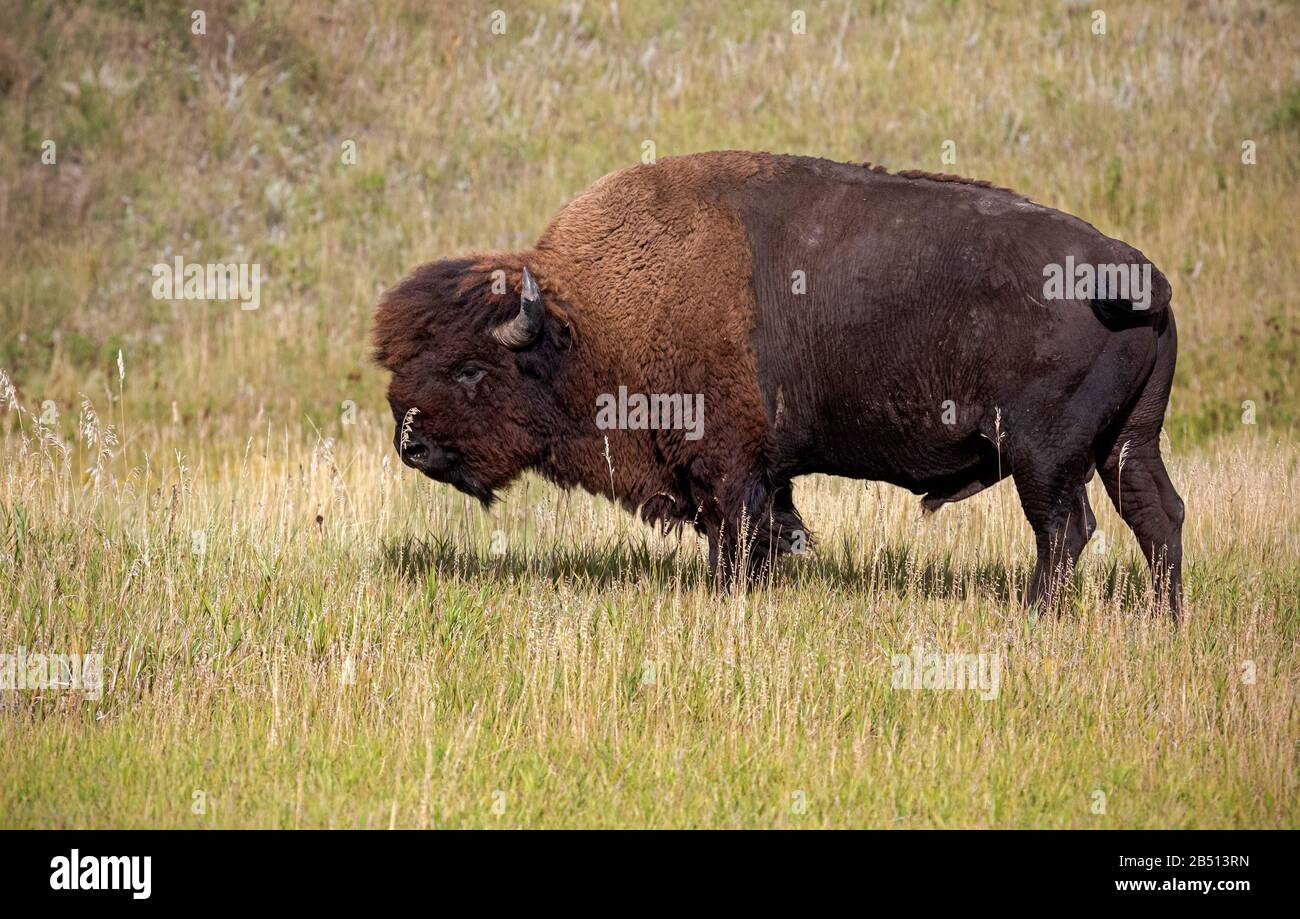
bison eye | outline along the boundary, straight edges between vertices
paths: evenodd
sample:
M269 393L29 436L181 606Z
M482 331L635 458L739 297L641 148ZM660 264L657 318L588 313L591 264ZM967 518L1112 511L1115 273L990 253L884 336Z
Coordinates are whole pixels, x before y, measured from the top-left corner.
M462 367L455 372L454 378L457 382L467 386L472 386L478 383L487 372L485 368L474 364L470 364Z

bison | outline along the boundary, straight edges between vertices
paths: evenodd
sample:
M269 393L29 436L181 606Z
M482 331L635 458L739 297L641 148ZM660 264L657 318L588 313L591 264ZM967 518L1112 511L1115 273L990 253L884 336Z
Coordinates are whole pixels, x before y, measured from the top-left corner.
M1095 471L1137 540L1171 612L1179 613L1182 505L1161 460L1160 436L1178 349L1168 281L1140 252L1074 217L982 181L802 157L730 151L674 157L608 174L561 209L532 248L425 263L386 293L376 311L375 359L392 374L387 395L396 424L394 442L404 463L487 504L520 473L531 468L559 485L605 495L653 523L690 526L707 536L711 566L724 584L752 577L807 537L792 497L792 479L812 472L883 481L921 494L924 512L962 500L1010 475L1036 539L1037 559L1024 600L1032 604L1052 598L1096 526L1084 487ZM597 422L615 393L699 398L700 425Z

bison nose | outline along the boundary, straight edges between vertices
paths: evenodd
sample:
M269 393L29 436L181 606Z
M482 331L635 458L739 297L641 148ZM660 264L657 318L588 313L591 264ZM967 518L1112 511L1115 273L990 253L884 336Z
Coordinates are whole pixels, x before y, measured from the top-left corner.
M422 468L429 451L427 445L411 440L404 447L400 448L403 462L415 468Z
M448 472L454 464L456 458L454 454L417 436L408 435L405 445L399 444L399 451L403 462L408 466L432 475Z

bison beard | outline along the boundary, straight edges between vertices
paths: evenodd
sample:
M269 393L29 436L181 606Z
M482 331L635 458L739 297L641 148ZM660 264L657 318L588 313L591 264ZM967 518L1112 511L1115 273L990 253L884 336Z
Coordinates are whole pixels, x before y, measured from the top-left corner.
M389 395L405 462L488 503L523 470L534 469L561 485L607 495L652 523L691 526L708 537L711 563L724 585L757 576L807 536L791 495L793 478L815 472L889 482L921 494L927 513L1011 477L1035 536L1039 555L1025 599L1051 602L1094 528L1085 485L1095 470L1149 560L1156 585L1175 614L1179 609L1183 506L1160 460L1159 437L1177 355L1169 283L1141 253L1072 217L1002 189L953 177L744 152L723 152L666 159L606 176L560 211L532 249L424 264L388 293L377 308L375 358L393 373ZM596 406L623 388L636 393L701 394L708 421L702 436L671 427L606 430L596 424ZM1145 278L1139 303L1111 291L1082 297L1067 283L1059 295L1043 286L1064 264Z

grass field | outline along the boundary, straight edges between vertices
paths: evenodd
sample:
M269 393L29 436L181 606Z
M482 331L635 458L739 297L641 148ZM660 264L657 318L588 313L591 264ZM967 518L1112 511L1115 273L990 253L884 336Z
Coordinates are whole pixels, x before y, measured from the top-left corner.
M1300 401L1295 395L1300 333L1300 8L1288 3L1107 4L1105 35L1096 35L1090 4L806 3L806 34L792 34L790 6L630 2L503 5L505 34L493 34L493 4L344 3L331 13L280 3L207 3L204 35L192 34L191 5L0 3L0 624L0 654L102 654L103 692L0 690L0 826L1295 827L1299 825ZM1015 188L1141 247L1171 279L1181 356L1163 445L1186 506L1186 620L1150 615L1145 565L1103 493L1093 485L1099 527L1059 618L1030 616L1017 604L1032 562L1033 538L1008 485L922 519L917 498L887 486L830 479L801 480L796 501L821 541L746 596L712 593L695 537L664 537L593 497L525 478L492 513L400 466L380 374L368 361L367 332L377 294L421 260L532 242L556 207L604 173L639 160L650 141L658 156L717 148L763 149L974 175ZM261 306L153 299L150 268L179 254L189 261L254 261L262 266ZM980 654L1000 675L996 692L894 689L899 654Z

